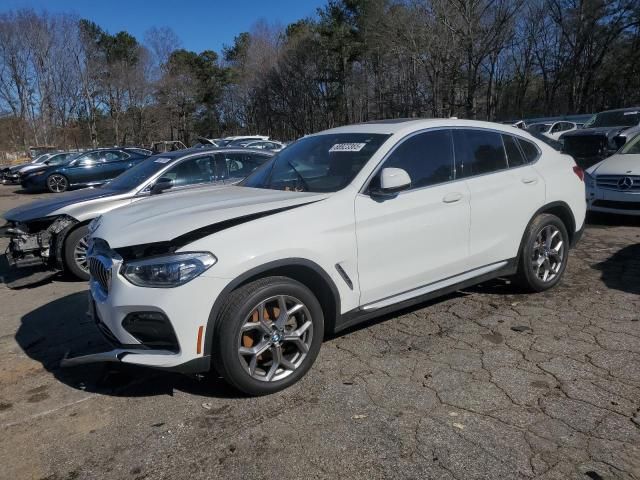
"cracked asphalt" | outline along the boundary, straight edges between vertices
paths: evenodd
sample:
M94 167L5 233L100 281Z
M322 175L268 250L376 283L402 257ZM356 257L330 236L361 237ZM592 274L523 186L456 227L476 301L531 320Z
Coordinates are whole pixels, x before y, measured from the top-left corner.
M325 341L316 364L301 382L280 394L259 398L242 398L216 377L194 378L140 369L97 365L61 371L57 364L66 351L100 347L102 341L94 326L85 319L86 285L59 277L17 291L0 284L0 478L15 479L84 479L327 478L362 479L393 478L448 479L640 479L640 219L591 217L581 244L572 253L563 283L550 292L533 295L519 293L501 279L369 323ZM16 187L0 186L0 213L35 197L15 192ZM3 259L0 275L7 276L7 265Z

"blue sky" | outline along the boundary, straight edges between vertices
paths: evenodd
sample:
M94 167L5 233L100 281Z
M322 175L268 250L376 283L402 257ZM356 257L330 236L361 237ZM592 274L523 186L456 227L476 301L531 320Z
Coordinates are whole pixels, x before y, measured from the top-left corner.
M26 7L53 12L73 13L93 21L111 33L126 30L142 41L145 31L154 26L169 26L175 31L182 41L184 48L199 52L206 49L221 50L223 45L231 45L236 34L248 30L258 19L264 19L271 23L286 25L301 18L314 15L318 6L326 5L326 0L205 0L198 1L188 0L127 0L0 0L0 12Z

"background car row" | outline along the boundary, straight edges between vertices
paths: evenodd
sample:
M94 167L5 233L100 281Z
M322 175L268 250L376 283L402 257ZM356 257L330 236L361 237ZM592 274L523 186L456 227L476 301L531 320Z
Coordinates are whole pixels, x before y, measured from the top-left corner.
M89 222L103 213L147 197L168 191L177 192L186 189L216 185L225 185L238 182L273 156L273 152L240 148L215 148L204 151L197 149L182 150L149 157L144 157L134 166L101 187L68 192L54 198L30 203L7 212L4 216L7 221L6 232L11 239L7 256L10 264L15 267L26 267L41 266L54 270L64 270L81 279L88 279L87 248L87 234ZM83 166L68 165L47 175L67 175L73 170ZM121 163L118 159L104 164Z

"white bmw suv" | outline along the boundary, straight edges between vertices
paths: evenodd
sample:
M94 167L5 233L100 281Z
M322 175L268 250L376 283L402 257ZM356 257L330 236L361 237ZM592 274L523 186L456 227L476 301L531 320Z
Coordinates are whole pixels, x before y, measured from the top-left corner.
M268 394L293 384L307 372L317 356L325 333L338 331L372 317L498 276L512 276L531 291L543 291L559 283L567 264L569 249L581 236L586 207L583 174L570 157L563 155L519 129L491 123L457 120L394 120L341 127L308 136L290 145L237 186L189 191L151 198L105 214L91 224L90 271L90 308L99 327L114 345L112 351L64 359L65 366L94 361L113 361L186 372L204 372L213 367L231 384L250 395Z

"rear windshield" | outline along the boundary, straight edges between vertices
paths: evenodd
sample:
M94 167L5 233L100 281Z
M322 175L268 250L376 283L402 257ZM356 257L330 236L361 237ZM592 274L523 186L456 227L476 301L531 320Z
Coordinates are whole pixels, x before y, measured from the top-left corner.
M385 134L347 133L327 134L304 137L286 148L244 180L240 185L255 188L307 192L334 192L342 189L349 184L389 136Z

